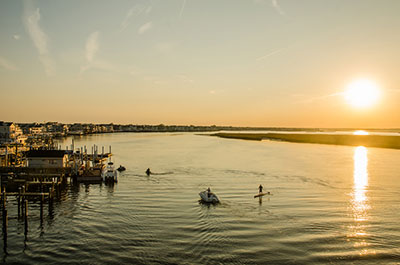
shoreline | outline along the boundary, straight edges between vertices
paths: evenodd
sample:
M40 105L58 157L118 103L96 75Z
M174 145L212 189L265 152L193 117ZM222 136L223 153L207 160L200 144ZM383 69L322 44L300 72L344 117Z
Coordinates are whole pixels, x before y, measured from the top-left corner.
M264 140L281 141L299 143L307 143L324 144L335 145L356 146L375 147L379 148L400 149L400 136L365 135L346 135L324 134L296 134L274 133L216 133L209 135L223 138L247 140L259 141Z

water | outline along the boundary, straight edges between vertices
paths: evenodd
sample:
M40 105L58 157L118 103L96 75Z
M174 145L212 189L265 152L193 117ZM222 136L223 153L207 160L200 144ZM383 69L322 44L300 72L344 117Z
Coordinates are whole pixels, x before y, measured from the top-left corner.
M39 204L31 202L29 208L29 231L25 237L23 221L17 219L15 200L9 197L9 226L6 253L1 241L2 261L7 264L192 264L342 264L389 263L400 264L400 211L399 150L265 141L244 141L189 134L144 134L122 133L89 136L75 139L75 146L106 146L111 145L116 166L123 165L128 169L119 176L119 182L113 187L102 185L81 185L69 188L50 211L46 204L44 225L40 226ZM200 205L198 193L209 187L220 197L221 205ZM273 194L260 200L252 198L258 192L259 183ZM146 176L145 171L149 166L157 175ZM70 146L71 138L61 144Z

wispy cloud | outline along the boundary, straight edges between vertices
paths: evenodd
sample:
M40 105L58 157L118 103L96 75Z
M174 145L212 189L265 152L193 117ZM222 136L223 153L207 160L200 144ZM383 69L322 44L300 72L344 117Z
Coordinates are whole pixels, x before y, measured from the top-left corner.
M124 19L121 23L120 27L120 31L121 31L125 30L128 26L130 21L130 19L134 13L135 12L135 8L131 8L127 13Z
M21 38L20 35L15 34L14 36L13 34L13 38L16 40L19 40Z
M13 71L17 71L18 69L13 63L4 58L0 56L0 67L1 67L7 70Z
M181 18L184 11L184 9L186 4L186 0L183 0L182 2L182 6L180 11L179 18Z
M277 12L282 16L285 16L286 14L281 7L278 2L278 0L270 0L272 1L272 5Z
M278 49L268 53L267 54L260 57L256 58L257 61L263 60L269 57L280 53L283 49L283 48L279 49Z
M92 62L96 54L99 49L99 45L98 40L99 33L100 32L96 31L92 33L91 33L88 38L86 44L86 58L89 63Z
M54 64L49 52L48 47L48 38L46 34L40 26L39 24L41 17L39 8L33 9L29 3L32 2L26 2L25 6L25 10L24 23L29 35L33 42L39 54L39 59L43 65L45 69L46 75L50 75L54 74L55 69Z
M87 39L85 47L85 55L86 61L87 63L80 68L80 74L82 74L87 71L91 69L95 69L107 71L113 71L113 72L117 71L117 67L113 64L101 59L97 58L98 57L97 55L100 48L99 39L100 32L99 31L95 31L90 34Z
M142 14L144 14L148 15L152 10L152 6L151 5L145 6L147 5L143 5L137 4L130 9L125 16L125 17L121 23L120 28L120 32L124 31L129 25L130 24L132 19L134 16L138 16Z
M194 83L194 80L193 80L186 75L184 74L179 74L175 76L179 79L177 80L179 80L184 83L192 83L190 84Z
M152 22L148 22L146 23L139 28L138 31L139 34L143 34L148 31L152 28Z

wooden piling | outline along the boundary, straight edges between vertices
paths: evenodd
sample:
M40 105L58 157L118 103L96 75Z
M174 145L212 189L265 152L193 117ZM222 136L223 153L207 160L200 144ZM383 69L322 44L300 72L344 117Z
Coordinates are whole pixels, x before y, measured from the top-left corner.
M21 186L20 188L19 186L18 191L19 189L18 194L17 200L18 204L18 217L19 219L21 212L20 214L21 210Z
M44 194L42 191L41 195L41 199L40 210L40 221L42 225L43 222L43 210L44 198Z
M3 224L3 234L5 234L7 233L8 219L8 215L6 207L6 199L7 201L6 194L6 190L4 187L2 195L2 206Z
M26 236L28 232L28 200L25 200L25 204L24 206L25 210L24 215L25 233Z

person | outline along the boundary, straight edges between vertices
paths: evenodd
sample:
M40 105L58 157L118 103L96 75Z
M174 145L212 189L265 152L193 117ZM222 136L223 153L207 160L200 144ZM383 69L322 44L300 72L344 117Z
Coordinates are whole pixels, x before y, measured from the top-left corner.
M148 176L152 173L151 172L149 167L146 171L146 173Z
M211 195L211 191L209 186L207 190L208 197L212 196Z
M263 189L263 187L260 183L259 188L259 193L262 193Z

